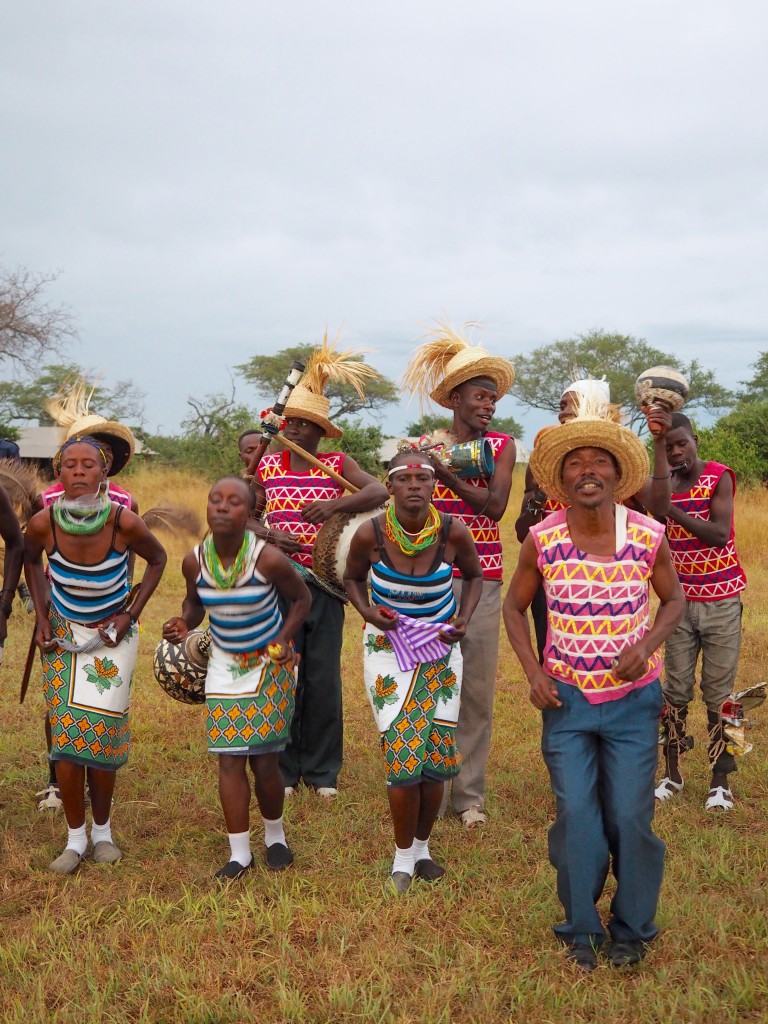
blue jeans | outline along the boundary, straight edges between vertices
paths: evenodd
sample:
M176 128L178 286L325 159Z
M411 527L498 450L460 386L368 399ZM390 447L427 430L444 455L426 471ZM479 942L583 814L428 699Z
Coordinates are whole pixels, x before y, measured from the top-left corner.
M654 781L658 748L658 725L663 702L661 687L657 680L617 700L591 705L576 686L557 682L558 696L563 706L543 711L542 751L556 799L557 817L549 832L549 859L557 871L557 891L567 919L553 930L563 943L591 943L597 947L607 939L596 906L611 866L618 885L611 904L610 935L616 941L637 940L648 942L658 933L654 921L662 879L665 845L651 830L654 807Z

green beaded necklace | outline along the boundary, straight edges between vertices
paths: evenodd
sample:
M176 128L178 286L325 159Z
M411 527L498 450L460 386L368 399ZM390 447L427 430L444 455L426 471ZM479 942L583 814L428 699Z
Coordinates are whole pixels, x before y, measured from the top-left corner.
M216 584L218 589L225 590L231 589L235 586L243 572L255 545L255 537L250 531L246 531L242 544L231 566L225 570L216 550L212 534L207 534L202 543L204 557L210 573Z
M95 512L80 516L74 515L71 510L61 504L62 499L58 499L52 506L53 516L57 526L65 533L76 535L93 535L102 529L109 517L112 504L106 497L102 496L102 507Z

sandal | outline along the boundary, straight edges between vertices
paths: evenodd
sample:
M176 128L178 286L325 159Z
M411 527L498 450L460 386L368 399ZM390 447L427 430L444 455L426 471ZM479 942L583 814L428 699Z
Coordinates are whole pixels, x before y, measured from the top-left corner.
M677 783L668 777L663 777L654 792L655 799L660 802L664 802L671 799L683 790L684 786L684 781Z
M707 810L713 810L720 809L724 811L728 811L732 809L734 805L734 798L731 790L721 786L710 788L704 807Z
M487 817L478 805L473 805L461 813L461 820L465 828L470 829L487 825Z

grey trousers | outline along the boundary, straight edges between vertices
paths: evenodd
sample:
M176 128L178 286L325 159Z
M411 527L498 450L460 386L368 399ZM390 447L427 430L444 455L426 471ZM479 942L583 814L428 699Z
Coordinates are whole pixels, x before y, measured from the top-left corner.
M486 769L490 747L495 687L498 659L502 580L485 579L480 600L474 612L461 647L464 664L460 708L456 735L457 747L463 759L460 774L453 780L451 796L452 808L458 815L473 805L483 807L486 784ZM452 584L458 606L461 598L462 580L456 578Z

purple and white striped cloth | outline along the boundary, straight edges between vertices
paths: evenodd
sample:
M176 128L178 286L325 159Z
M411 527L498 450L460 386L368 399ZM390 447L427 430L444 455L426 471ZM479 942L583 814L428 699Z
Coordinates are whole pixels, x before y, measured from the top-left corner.
M401 671L413 670L417 664L445 657L451 649L449 645L438 639L438 632L443 631L450 631L451 627L447 623L426 621L399 614L395 628L387 632Z

